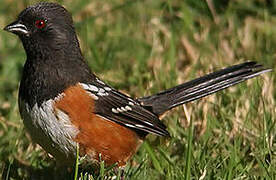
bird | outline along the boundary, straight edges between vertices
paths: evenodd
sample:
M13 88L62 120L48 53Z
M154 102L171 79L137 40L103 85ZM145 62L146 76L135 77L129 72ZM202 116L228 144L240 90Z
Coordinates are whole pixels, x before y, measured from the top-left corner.
M61 4L49 2L41 2L25 8L13 23L8 25L3 29L18 36L22 43L27 57L24 65L19 90L18 101L20 114L24 125L33 142L38 144L58 161L65 165L71 165L75 163L77 149L79 149L79 154L87 163L96 164L103 160L106 166L115 164L119 167L124 167L129 160L137 151L148 134L153 134L160 136L169 137L170 135L160 117L170 110L178 106L201 98L260 75L272 70L254 61L248 61L222 69L155 94L143 97L133 98L117 90L106 83L93 73L82 54L71 15Z

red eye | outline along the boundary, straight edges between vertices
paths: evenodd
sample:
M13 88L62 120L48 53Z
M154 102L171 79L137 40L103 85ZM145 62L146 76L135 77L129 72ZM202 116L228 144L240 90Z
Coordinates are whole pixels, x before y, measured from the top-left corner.
M46 25L46 21L44 20L36 20L35 22L35 26L40 29L44 28Z

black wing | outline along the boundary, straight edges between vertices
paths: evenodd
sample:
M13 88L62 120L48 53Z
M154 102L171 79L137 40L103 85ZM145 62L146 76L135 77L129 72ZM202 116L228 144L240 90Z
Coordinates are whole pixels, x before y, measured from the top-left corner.
M153 113L141 106L139 102L136 101L130 97L118 91L107 85L98 79L94 81L89 83L90 84L81 83L82 87L94 97L95 101L95 108L93 113L97 114L107 119L115 122L138 131L147 132L143 134L152 133L161 136L168 136L169 134L167 130L165 125L160 121L157 115Z

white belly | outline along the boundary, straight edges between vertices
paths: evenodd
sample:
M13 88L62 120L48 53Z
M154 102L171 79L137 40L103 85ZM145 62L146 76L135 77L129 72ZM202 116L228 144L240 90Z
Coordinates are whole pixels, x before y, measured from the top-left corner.
M60 160L64 163L69 164L74 163L76 154L77 143L73 140L79 132L77 128L72 124L67 114L59 110L54 110L54 104L55 100L50 100L43 102L40 107L36 104L31 108L28 104L24 103L19 99L19 107L21 116L23 120L25 126L32 138L34 142L38 143L42 148L52 155L58 160ZM58 101L58 98L55 99Z

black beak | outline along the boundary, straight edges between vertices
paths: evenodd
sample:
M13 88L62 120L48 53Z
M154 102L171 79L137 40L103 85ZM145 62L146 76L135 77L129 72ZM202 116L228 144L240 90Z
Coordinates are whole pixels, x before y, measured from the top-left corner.
M27 35L28 37L29 33L29 32L26 26L23 24L17 21L14 22L8 25L4 28L4 30L18 35Z

